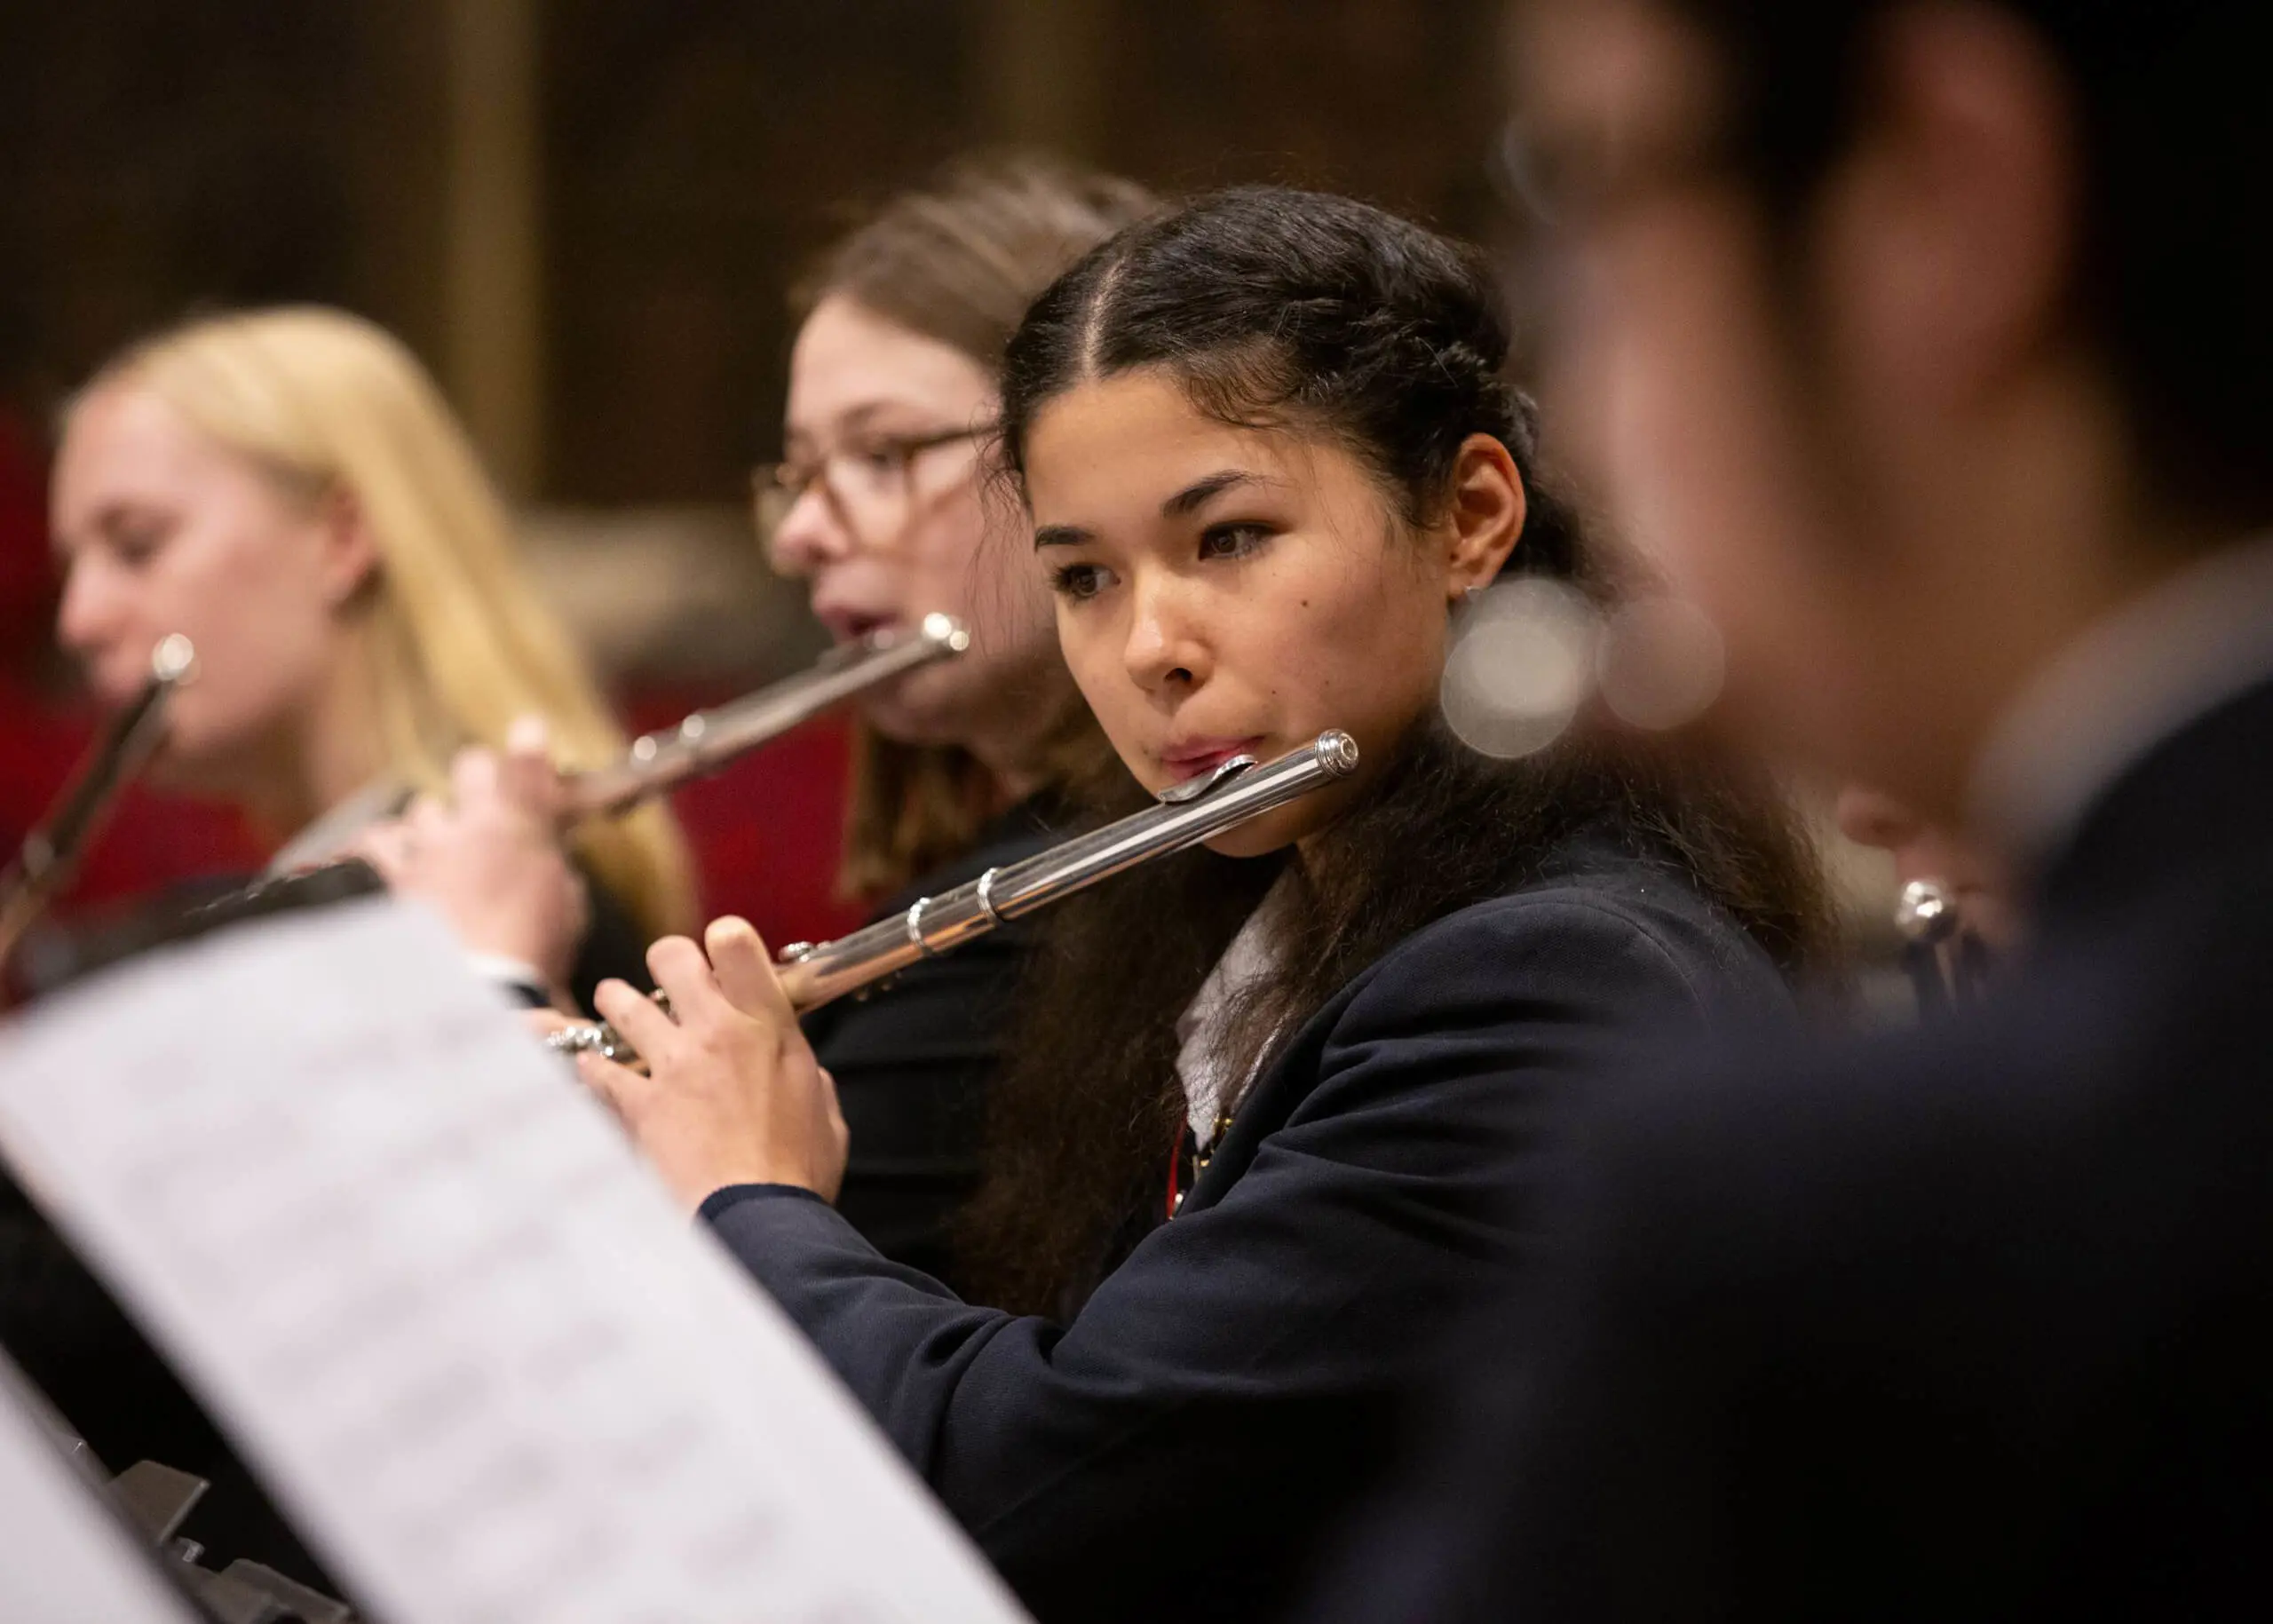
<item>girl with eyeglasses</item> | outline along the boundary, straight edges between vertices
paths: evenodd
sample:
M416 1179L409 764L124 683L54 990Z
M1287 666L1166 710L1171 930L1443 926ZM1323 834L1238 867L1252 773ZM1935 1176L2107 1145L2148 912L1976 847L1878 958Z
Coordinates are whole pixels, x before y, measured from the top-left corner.
M1030 577L1023 514L991 488L986 448L998 420L1002 349L1031 299L1082 254L1154 206L1135 185L1024 158L955 165L934 185L895 196L828 251L795 297L800 321L791 357L783 461L756 476L756 515L776 568L808 583L812 609L840 642L948 612L970 627L970 651L870 691L858 702L840 889L891 912L1040 849L1062 820L1074 783L1111 760L1058 654L1048 594ZM816 1012L805 1035L829 1069L860 1141L841 1186L841 1211L888 1257L962 1284L954 1221L977 1185L984 1097L995 1073L1028 933L1013 928L958 956L914 966L875 995ZM513 936L525 935L542 886L489 887ZM400 888L420 889L417 864L439 864L451 844L440 821L406 864L387 864Z

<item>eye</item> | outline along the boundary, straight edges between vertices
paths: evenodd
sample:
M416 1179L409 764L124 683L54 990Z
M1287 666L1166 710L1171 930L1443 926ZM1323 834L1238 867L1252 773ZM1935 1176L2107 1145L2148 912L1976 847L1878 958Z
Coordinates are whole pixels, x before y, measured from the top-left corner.
M1050 582L1053 591L1062 598L1075 602L1085 601L1097 597L1110 582L1110 572L1097 564L1072 563L1057 567L1051 572Z
M1209 527L1200 536L1199 553L1203 559L1247 558L1260 551L1271 540L1271 532L1261 525L1249 522L1228 522Z
M147 566L158 552L167 538L165 527L152 524L112 527L104 538L105 548L120 566L129 570L138 570Z

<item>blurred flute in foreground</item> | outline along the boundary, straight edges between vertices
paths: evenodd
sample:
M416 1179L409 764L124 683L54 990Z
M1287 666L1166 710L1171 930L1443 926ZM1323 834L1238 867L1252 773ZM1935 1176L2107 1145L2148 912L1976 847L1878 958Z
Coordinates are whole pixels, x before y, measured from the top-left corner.
M792 944L780 951L780 981L792 1006L803 1013L872 984L923 958L944 954L1003 924L1144 862L1188 849L1349 774L1358 764L1358 748L1348 733L1330 729L1311 743L1264 765L1243 756L1224 762L1211 773L1161 793L1160 804L1009 867L989 869L975 881L937 897L920 898L906 911L827 944ZM638 1057L610 1026L598 1024L563 1027L545 1040L556 1053L590 1051L630 1065Z
M0 962L2 965L53 896L67 883L121 793L143 769L163 741L166 712L174 690L194 674L195 651L189 638L177 632L162 638L152 654L149 677L136 698L115 716L39 825L27 837L0 881Z

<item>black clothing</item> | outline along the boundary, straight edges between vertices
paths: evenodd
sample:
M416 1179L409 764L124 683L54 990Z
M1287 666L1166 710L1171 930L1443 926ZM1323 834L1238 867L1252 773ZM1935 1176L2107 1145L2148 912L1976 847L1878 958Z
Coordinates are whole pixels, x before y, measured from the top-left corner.
M954 1217L978 1185L986 1089L1001 1064L1006 1026L1032 935L1031 923L1013 922L946 956L917 962L867 996L841 1000L804 1018L804 1034L834 1079L851 1137L851 1155L836 1208L884 1256L955 1285L949 1232ZM1053 838L1046 809L1028 802L994 820L966 860L927 875L880 909L878 918L900 915L921 897L936 895L1046 849Z
M1613 1098L1587 1124L1567 1179L1567 1256L1536 1282L1411 1496L1318 1609L1336 1620L2261 1618L2273 1597L2273 1089L2264 1039L2273 974L2273 685L2236 699L2165 741L2097 800L2041 882L2035 944L2007 969L1990 1004L1917 1034Z
M41 995L154 947L253 918L332 904L384 889L376 872L360 860L345 859L283 876L211 875L181 883L111 916L67 927L45 923L28 936L11 971L11 981L26 995ZM586 873L589 922L568 975L567 988L580 1009L590 1010L592 992L604 978L621 978L644 992L654 989L645 962L646 937L625 906Z
M642 992L652 992L654 985L645 962L647 938L626 907L604 887L588 877L589 912L586 931L569 973L567 989L580 1009L591 1010L593 992L602 979L622 979Z
M1452 914L1412 935L1359 975L1289 1040L1256 1081L1176 1219L1157 1225L1064 1326L967 1305L921 1273L890 1264L817 1197L776 1186L739 1186L714 1193L704 1216L799 1324L1041 1619L1251 1619L1284 1602L1318 1556L1331 1523L1391 1454L1398 1395L1430 1359L1445 1324L1500 1287L1522 1246L1526 1214L1506 1202L1534 1153L1534 1124L1553 1090L1605 1062L1605 1044L1640 1027L1730 1016L1774 1023L1789 1017L1788 994L1763 953L1672 869L1607 847L1576 842L1556 852L1549 878Z

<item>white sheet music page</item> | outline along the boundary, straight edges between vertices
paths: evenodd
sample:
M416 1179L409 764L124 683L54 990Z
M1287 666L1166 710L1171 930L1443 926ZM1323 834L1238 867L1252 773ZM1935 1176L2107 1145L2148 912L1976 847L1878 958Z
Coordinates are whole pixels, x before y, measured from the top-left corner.
M65 1229L204 1397L363 1607L392 1624L675 1624L763 1620L781 1624L1001 1623L1024 1615L785 1316L669 1200L606 1114L476 978L436 921L384 899L238 929L143 961L45 1008L0 1042L0 1141Z
M160 1577L149 1555L136 1549L128 1532L102 1507L93 1485L80 1474L16 1396L14 1369L0 1359L0 1620L23 1624L196 1624L190 1605Z

